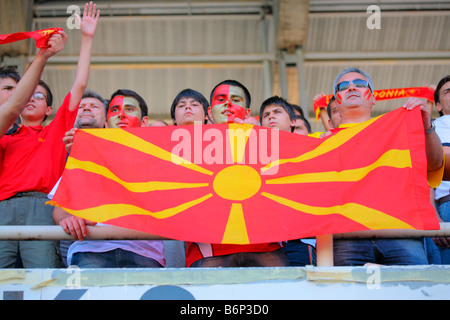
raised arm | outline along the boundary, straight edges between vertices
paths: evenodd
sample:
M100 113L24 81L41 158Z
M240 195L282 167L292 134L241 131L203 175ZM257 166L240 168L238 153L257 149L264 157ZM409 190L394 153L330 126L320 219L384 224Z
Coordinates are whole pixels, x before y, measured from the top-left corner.
M89 74L91 59L93 39L96 30L97 24L100 14L100 10L96 10L96 6L92 1L88 4L86 3L84 10L82 20L77 14L76 17L80 24L82 35L81 45L75 80L70 92L71 92L71 98L69 106L69 110L74 110L77 106L81 99L87 86Z
M48 47L40 49L32 63L19 82L10 98L0 106L0 137L4 135L20 114L21 114L40 80L43 69L48 59L55 54L63 49L68 36L62 30L57 34L53 34L48 41Z

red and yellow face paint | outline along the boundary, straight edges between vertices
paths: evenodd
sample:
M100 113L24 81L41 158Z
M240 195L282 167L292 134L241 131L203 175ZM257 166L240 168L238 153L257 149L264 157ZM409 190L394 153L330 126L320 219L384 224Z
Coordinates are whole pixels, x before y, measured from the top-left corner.
M342 97L340 93L336 93L336 101L338 104L342 104Z
M371 92L372 93L370 89L368 88L366 88L366 90L363 94L363 96L365 100L369 100L371 96Z
M214 123L234 123L234 119L237 118L244 119L248 117L249 113L249 109L246 108L246 99L244 91L240 87L228 85L219 85L214 92L213 98L209 110L210 115L213 119Z
M141 125L142 113L138 102L135 98L131 97L123 96L115 96L111 101L109 105L107 116L107 122L109 128L117 128L140 127Z

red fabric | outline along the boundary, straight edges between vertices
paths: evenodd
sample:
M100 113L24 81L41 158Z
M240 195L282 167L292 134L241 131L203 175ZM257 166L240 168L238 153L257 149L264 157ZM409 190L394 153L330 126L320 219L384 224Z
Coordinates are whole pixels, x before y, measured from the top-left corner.
M5 44L14 42L26 39L31 38L35 39L37 48L42 48L48 46L47 42L51 35L63 29L59 28L49 28L47 29L39 30L27 32L19 32L11 34L0 35L0 44Z
M0 166L0 201L9 198L19 192L37 191L46 193L50 192L53 187L61 175L63 171L67 155L62 139L67 131L72 128L77 114L77 109L71 112L67 110L70 100L70 92L66 97L62 105L59 109L53 121L45 127L39 126L30 127L24 126L20 127L17 132L11 135L6 135L0 138L0 157L1 161Z
M281 244L277 242L278 243L268 243L249 245L237 245L211 244L212 254L211 256L213 257L231 254L243 252L271 252L281 248ZM210 257L203 255L197 243L187 242L186 255L186 267L190 267L195 261L205 258Z
M279 160L292 160L278 165L276 174L260 174L261 184L255 194L242 200L229 200L214 186L222 170L240 167L230 162L206 164L197 162L197 167L210 173L200 172L173 162L170 156L183 141L189 145L192 158L188 154L182 155L194 162L198 155L195 150L200 150L199 160L214 144L222 146L214 151L228 157L229 143L220 144L217 139L228 134L226 130L240 126L228 124L195 126L80 130L76 135L74 145L58 190L53 199L55 204L69 212L87 219L138 230L189 242L223 244L261 244L328 234L373 229L438 229L439 225L429 199L423 126L419 109L408 111L400 108L381 117L320 139L248 125L241 128L251 128L259 139L249 139L246 145L245 163L239 166L253 168L259 173L266 164L259 156L253 164L248 160L256 151L254 141L258 142L259 151L264 148L264 143L279 148ZM148 182L203 183L200 187L132 191ZM250 176L233 176L223 186L245 183L250 180ZM241 208L244 224L237 223L231 209L237 206ZM300 181L289 183L285 180L301 174ZM181 132L189 134L182 141L174 135ZM379 163L386 153L393 156L386 157L391 163ZM217 133L216 139L202 139L208 134ZM160 150L168 150L169 158L163 159ZM268 139L260 138L263 133L267 133ZM122 137L123 142L116 142L117 136ZM198 198L202 200L195 204L190 203ZM367 170L360 176L360 170ZM180 208L176 213L172 208Z

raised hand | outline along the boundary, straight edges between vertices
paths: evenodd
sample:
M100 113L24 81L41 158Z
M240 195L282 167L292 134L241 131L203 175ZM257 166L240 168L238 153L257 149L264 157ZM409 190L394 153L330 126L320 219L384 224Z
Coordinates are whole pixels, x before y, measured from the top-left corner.
M66 132L65 135L62 140L65 145L66 151L68 153L70 153L72 147L75 134L78 129L79 128L72 128L72 129Z
M79 15L75 14L77 20L80 26L81 31L84 36L92 37L94 36L97 24L100 14L100 10L96 10L96 4L94 4L91 0L90 4L86 3L85 6L83 14L83 18L81 19Z
M412 110L417 107L419 107L421 111L422 115L423 125L424 123L424 129L427 130L431 127L431 111L423 100L415 97L411 97L406 100L406 101L403 106L406 110Z

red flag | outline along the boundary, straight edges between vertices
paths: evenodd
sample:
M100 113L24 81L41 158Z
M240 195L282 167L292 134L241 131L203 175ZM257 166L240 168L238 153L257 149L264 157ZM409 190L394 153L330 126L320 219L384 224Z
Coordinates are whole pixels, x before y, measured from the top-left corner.
M10 34L4 35L0 35L0 44L5 44L14 42L30 38L36 39L36 48L43 48L48 46L47 42L51 35L63 29L59 28L50 28L48 29L39 30L27 32L21 32Z
M176 126L145 128L80 130L76 135L75 142L58 190L53 199L53 204L61 207L72 214L91 220L143 231L170 238L194 242L240 244L274 242L326 234L375 229L438 229L439 225L429 199L423 126L419 109L408 111L401 108L385 115L336 133L323 140L257 126L235 124Z

